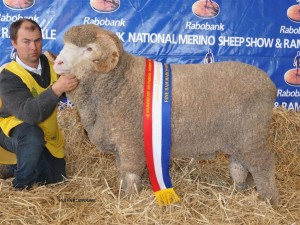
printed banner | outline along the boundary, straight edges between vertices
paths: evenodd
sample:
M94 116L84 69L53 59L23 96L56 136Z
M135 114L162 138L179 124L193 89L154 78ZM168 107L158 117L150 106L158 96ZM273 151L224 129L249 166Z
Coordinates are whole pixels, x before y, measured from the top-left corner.
M197 0L175 1L146 0L142 1L124 0L103 0L77 1L67 0L63 1L55 0L1 0L0 5L0 56L0 66L10 61L15 55L9 40L9 27L11 23L19 18L26 17L32 18L40 24L43 30L43 49L58 54L63 44L63 34L70 27L75 25L92 23L115 32L123 43L126 50L132 54L139 55L165 63L210 63L231 60L244 62L257 66L267 72L278 88L275 106L283 106L289 109L300 110L300 93L299 89L300 83L300 41L299 37L300 31L300 0L267 0L263 1L253 0L244 1L224 0Z

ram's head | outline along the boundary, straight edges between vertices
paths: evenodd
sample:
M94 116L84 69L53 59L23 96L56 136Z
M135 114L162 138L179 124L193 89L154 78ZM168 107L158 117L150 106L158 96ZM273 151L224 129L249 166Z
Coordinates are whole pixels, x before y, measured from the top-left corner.
M73 73L79 68L83 68L84 66L84 71L94 71L100 73L107 73L113 70L118 64L120 58L123 53L123 47L118 37L113 33L109 31L103 29L97 26L92 24L86 25L72 26L65 34L64 37L64 47L56 58L54 67L55 71L59 74L64 74Z

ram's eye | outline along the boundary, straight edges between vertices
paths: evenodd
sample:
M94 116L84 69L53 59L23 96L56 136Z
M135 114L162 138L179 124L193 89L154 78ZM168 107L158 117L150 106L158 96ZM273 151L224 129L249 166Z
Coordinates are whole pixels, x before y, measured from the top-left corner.
M91 47L87 47L87 51L92 51L92 48Z

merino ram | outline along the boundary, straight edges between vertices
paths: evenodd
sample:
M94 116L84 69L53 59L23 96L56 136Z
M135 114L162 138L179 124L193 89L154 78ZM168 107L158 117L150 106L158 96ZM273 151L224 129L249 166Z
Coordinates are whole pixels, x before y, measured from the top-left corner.
M230 156L229 170L238 189L247 187L246 180L249 171L252 176L258 192L264 199L269 199L273 205L278 203L278 194L275 182L275 157L268 146L267 142L274 103L276 96L276 89L273 83L265 72L253 66L237 62L221 62L210 64L175 64L171 65L173 77L172 108L172 134L171 153L172 157L210 158L222 151ZM141 176L145 168L145 161L143 137L143 102L145 63L145 58L127 53L116 35L95 25L81 25L72 27L64 35L64 47L56 58L54 68L58 74L73 73L80 81L79 87L66 95L78 108L82 123L88 134L90 141L100 149L115 152L124 190L128 194L132 193L134 186L141 188Z

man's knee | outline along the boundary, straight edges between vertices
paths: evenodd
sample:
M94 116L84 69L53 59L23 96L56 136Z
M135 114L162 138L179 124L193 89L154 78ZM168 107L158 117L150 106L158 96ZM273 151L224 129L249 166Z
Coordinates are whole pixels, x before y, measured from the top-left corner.
M44 146L45 144L44 134L42 129L38 126L25 123L22 123L13 129L12 133L12 137L16 136L19 143L20 142L26 142L26 143L34 146L38 145L40 146Z

